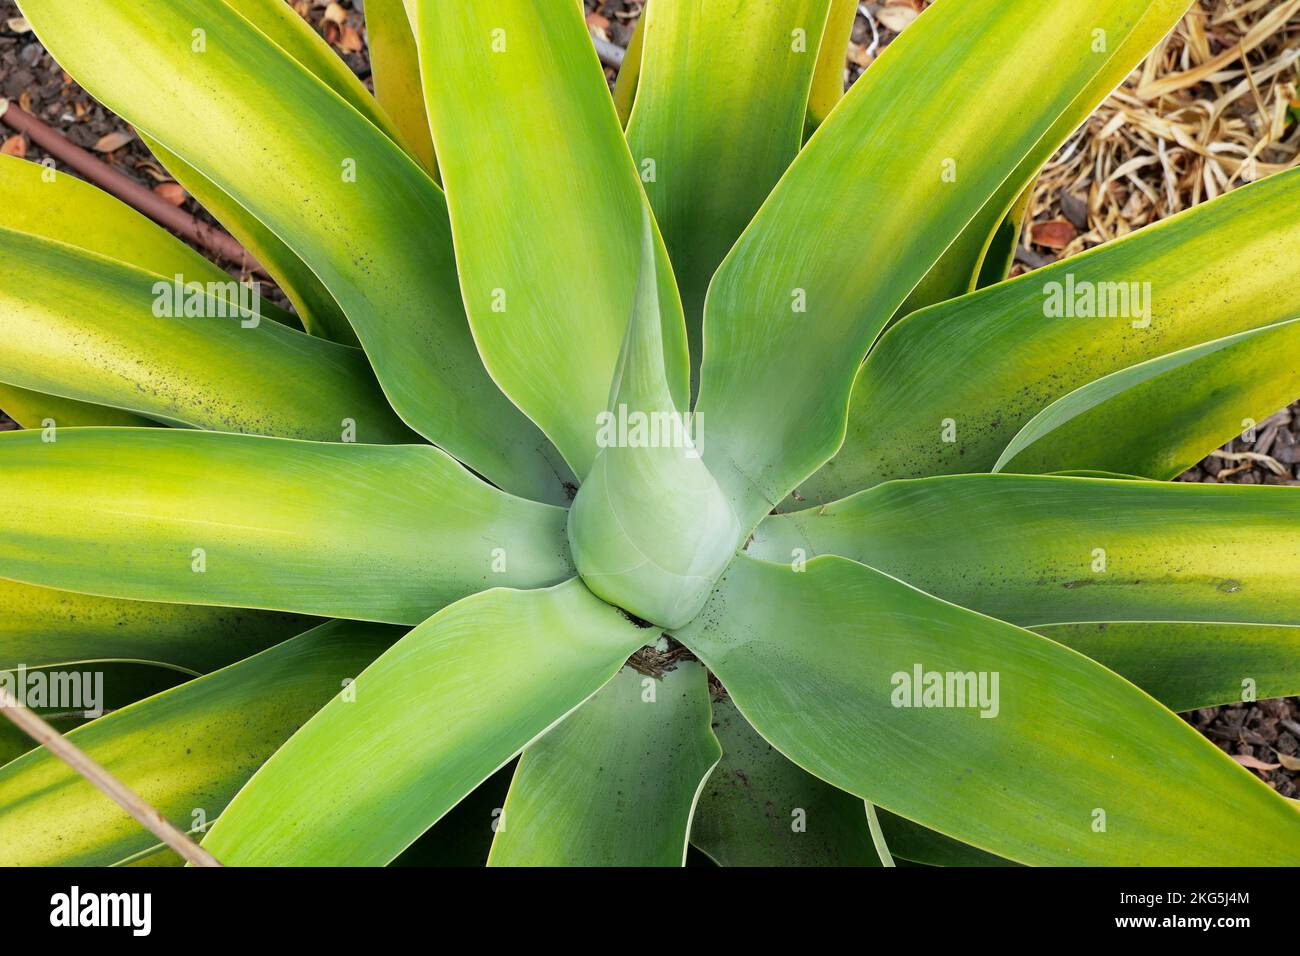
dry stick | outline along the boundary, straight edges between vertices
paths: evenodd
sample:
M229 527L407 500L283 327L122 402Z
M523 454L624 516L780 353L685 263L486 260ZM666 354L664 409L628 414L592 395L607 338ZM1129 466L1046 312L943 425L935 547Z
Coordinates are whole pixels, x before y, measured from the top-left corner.
M239 264L245 271L268 275L255 258L233 237L175 206L70 141L60 133L11 102L0 98L0 122L27 136L37 146L78 173L81 177L105 190L156 222L226 261Z
M123 783L60 734L43 719L16 700L6 688L0 686L0 713L112 799L142 825L193 866L221 867L218 860L170 823L160 812L146 803Z

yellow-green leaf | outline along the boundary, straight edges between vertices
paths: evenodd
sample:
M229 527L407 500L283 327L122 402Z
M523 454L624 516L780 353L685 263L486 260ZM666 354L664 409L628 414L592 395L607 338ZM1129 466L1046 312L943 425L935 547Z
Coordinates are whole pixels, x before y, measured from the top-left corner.
M425 107L418 51L404 0L369 0L364 9L367 42L376 96L380 104L393 119L411 153L432 176L438 177L438 167Z
M1065 624L1034 627L1035 632L1079 651L1132 681L1172 710L1180 712L1205 707L1288 696L1300 695L1300 627L1226 623L1118 621L1114 622Z
M331 622L242 662L131 705L73 731L68 738L184 832L212 824L244 782L294 731L401 634L393 628L353 622ZM29 753L0 770L0 865L100 866L122 861L157 844L157 839L82 776L44 749Z
M626 135L659 224L680 285L695 371L699 365L701 324L706 291L714 272L799 150L821 35L826 25L829 0L713 0L707 3L666 2L649 4L644 10L644 41L636 101Z
M704 785L691 831L691 843L721 866L879 866L861 799L829 785L795 765L756 733L729 699L714 702L714 729L723 749L722 759Z
M693 814L700 788L720 757L720 746L711 731L707 673L698 662L679 662L671 671L649 677L628 665L564 721L524 751L513 779L488 862L492 866L683 866Z
M648 633L595 598L576 580L548 590L483 592L445 609L411 632L358 677L349 696L333 699L258 771L202 843L227 865L382 865L391 861L473 789L603 686Z
M992 470L1013 473L1046 473L1063 470L1096 469L1161 479L1174 479L1215 449L1300 396L1300 371L1295 358L1300 349L1300 319L1292 319L1163 355L1100 378L1055 401L1025 425L999 457Z
M699 408L709 426L705 458L751 525L835 453L843 440L850 389L863 356L905 298L1110 59L1093 46L1097 29L1119 42L1139 28L1150 4L1121 0L1045 5L1039 0L1006 0L991 7L958 0L938 0L883 52L804 148L721 266L710 287L705 318L705 350Z
M22 276L22 281L0 282L0 328L7 344L0 356L0 381L81 402L118 408L162 422L209 429L326 441L413 442L419 439L393 413L360 350L330 343L263 318L257 290L224 275L215 283L157 274L52 240L0 227L0 274Z
M134 427L148 427L157 423L131 413L108 407L81 402L0 383L0 409L23 428L32 428L92 426Z
M759 527L750 553L794 566L817 555L833 554L859 561L944 599L1023 626L1068 622L1128 620L1300 624L1300 489L1045 476L971 475L889 482L834 504L769 519Z
M25 505L0 512L0 576L39 585L127 599L261 608L396 623L416 623L449 603L492 586L542 587L570 577L563 509L512 497L482 482L433 447L311 443L231 434L163 429L60 429L54 442L43 442L40 432L0 433L0 464L8 494Z
M1142 9L1142 20L1125 36L1115 36L1099 25L1091 37L1091 50L1102 63L1100 70L1078 93L974 219L966 227L900 308L900 316L966 293L979 286L1004 279L1018 240L1025 212L1039 170L1068 138L1140 63L1152 48L1176 25L1189 7L1189 0L1150 0L1134 5Z
M816 67L809 96L806 124L806 135L811 135L843 97L845 90L848 48L858 11L859 0L831 0L826 26L821 39Z
M1029 274L908 316L887 332L862 367L853 390L846 441L833 461L797 489L808 502L832 501L888 479L989 471L1020 429L1054 401L1106 375L1159 356L1300 316L1300 260L1289 252L1300 240L1300 221L1291 213L1300 196L1300 171L1290 171L1244 187L1122 239Z
M702 618L678 635L715 673L754 728L797 764L841 789L966 843L1018 862L1043 865L1286 865L1300 853L1300 816L1290 804L1145 693L1086 657L1030 632L946 603L863 565L827 556L798 569L744 558L732 566Z
M230 608L122 600L43 588L0 578L0 666L41 665L71 660L102 659L140 660L199 673L225 666L302 632L319 622L306 617Z
M544 430L579 477L585 477L597 451L596 416L605 409L639 273L644 196L581 13L576 4L503 0L489 5L413 0L428 109L448 196L462 292L478 346L497 384ZM678 295L661 241L656 234L660 301L670 384L680 408L688 403L685 332Z
M24 12L50 53L95 97L205 176L268 227L310 267L348 316L390 401L408 425L506 489L548 500L564 501L565 472L542 435L492 383L475 348L460 300L445 197L424 171L350 103L226 4L200 0L154 0L97 6L94 18L60 0L24 0Z

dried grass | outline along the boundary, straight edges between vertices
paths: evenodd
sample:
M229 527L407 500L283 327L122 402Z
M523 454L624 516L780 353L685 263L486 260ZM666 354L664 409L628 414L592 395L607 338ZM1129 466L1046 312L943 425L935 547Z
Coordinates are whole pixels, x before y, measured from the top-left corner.
M1300 102L1297 98L1297 80L1300 75L1300 0L1202 0L1046 166L1040 178L1026 226L1025 245L1055 234L1042 223L1069 221L1078 231L1062 248L1057 241L1036 248L1051 259L1064 257L1126 234L1247 183L1300 164Z

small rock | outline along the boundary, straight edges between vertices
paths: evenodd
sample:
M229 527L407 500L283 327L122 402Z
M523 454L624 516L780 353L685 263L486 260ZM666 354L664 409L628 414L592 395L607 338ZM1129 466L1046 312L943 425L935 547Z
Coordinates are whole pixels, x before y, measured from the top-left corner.
M1068 221L1080 231L1086 231L1090 229L1088 203L1063 190L1059 193L1059 199L1062 211Z

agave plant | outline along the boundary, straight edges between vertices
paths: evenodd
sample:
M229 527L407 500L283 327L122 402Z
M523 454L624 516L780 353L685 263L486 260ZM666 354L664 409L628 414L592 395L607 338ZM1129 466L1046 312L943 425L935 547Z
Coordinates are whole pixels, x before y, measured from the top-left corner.
M1003 282L1036 171L1187 10L1189 0L937 0L842 97L843 53L857 3L652 0L613 97L573 0L366 0L375 98L281 0L21 0L25 15L60 65L137 130L171 172L256 256L295 308L278 310L115 200L51 169L6 159L0 212L1 404L26 428L0 438L5 508L0 515L0 666L108 672L120 708L71 731L68 737L226 864L366 864L454 859L465 844L493 864L682 864L691 844L718 863L1271 864L1298 858L1298 809L1195 733L1175 711L1300 692L1300 497L1294 488L1172 484L1182 469L1300 393L1299 173L1279 173L1095 251ZM0 863L165 862L152 836L46 751L30 751L0 768Z

